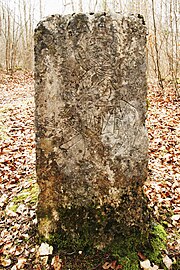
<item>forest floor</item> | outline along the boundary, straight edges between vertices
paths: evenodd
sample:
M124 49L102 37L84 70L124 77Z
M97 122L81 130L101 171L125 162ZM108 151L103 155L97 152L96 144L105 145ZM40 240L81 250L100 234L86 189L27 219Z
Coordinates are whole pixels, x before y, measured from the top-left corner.
M10 269L14 270L19 269L49 269L64 270L65 259L58 256L54 256L50 267L47 263L47 256L43 256L43 252L39 248L36 238L36 209L38 190L35 174L35 145L34 122L34 82L32 74L25 74L21 72L17 72L12 76L0 71L0 139L1 143L0 148L0 218L0 269ZM149 139L149 177L144 189L149 199L149 205L153 209L156 220L164 225L168 235L167 242L167 248L164 252L164 262L167 268L163 269L176 269L171 264L176 262L180 252L180 182L180 113L179 102L176 98L171 84L166 86L163 93L156 84L149 83L148 102L148 115L146 123L148 129ZM123 269L123 266L117 265L114 261L111 263L107 262L107 258L103 258L101 264L91 269ZM80 270L77 268L70 268L76 270Z

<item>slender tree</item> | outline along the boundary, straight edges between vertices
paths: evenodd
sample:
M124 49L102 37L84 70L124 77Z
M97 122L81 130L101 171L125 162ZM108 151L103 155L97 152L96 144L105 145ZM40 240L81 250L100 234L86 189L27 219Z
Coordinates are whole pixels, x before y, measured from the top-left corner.
M107 0L103 0L102 3L102 7L104 11L107 11Z
M158 46L157 37L157 29L156 25L155 12L154 0L152 0L152 13L153 19L154 35L154 43L156 55L156 64L158 80L159 84L162 89L164 88L163 85L162 77L160 67L160 58Z
M82 12L83 12L83 3L82 2L84 1L80 0L79 1L79 11Z

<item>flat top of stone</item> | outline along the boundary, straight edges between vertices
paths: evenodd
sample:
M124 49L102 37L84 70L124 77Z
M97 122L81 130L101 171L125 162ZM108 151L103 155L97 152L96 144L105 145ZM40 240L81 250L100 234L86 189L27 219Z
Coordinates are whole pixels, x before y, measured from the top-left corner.
M113 19L116 20L124 20L122 19L130 20L137 24L137 23L140 25L145 25L145 22L143 16L140 14L121 13L117 12L100 12L98 13L76 13L63 15L59 14L53 14L49 16L45 17L38 23L36 28L43 23L46 22L62 18L65 18L66 20L71 19L78 17L85 18L85 17L88 18L89 21L92 21L96 19L105 16L103 17L108 17Z

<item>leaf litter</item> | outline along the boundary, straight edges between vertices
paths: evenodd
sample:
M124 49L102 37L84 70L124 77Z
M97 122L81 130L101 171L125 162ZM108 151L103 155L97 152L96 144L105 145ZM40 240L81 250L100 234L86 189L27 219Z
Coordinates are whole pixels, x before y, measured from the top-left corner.
M35 145L34 122L34 84L33 75L29 73L16 72L13 77L1 71L0 76L0 138L1 142L0 151L0 213L1 217L0 224L0 269L10 269L14 270L23 269L34 269L38 270L45 269L56 269L62 270L65 262L56 254L52 254L52 250L46 243L39 245L36 240L36 226L37 222L36 213L36 209L38 190L35 174ZM178 258L180 250L180 240L179 236L180 228L180 187L179 183L180 177L180 161L179 157L180 151L180 113L179 102L176 98L173 89L171 85L167 85L163 94L157 85L149 83L148 103L149 105L146 124L148 129L149 139L149 174L148 179L144 187L145 192L149 199L149 206L153 208L156 219L164 223L168 234L168 240L166 253L163 258L165 266L169 269L172 267L172 262ZM123 265L119 265L117 261L105 259L96 269L123 269ZM155 265L152 266L148 259L142 254L138 254L140 261L140 267L143 269L160 269ZM46 257L44 265L42 253L45 249L49 252L52 258L51 263Z

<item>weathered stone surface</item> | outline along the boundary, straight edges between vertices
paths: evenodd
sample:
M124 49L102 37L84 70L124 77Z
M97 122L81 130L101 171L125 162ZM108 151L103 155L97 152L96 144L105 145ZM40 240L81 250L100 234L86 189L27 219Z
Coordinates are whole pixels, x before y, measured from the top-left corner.
M88 237L93 236L93 245L102 247L113 239L115 235L130 230L135 227L142 228L147 223L146 206L142 188L147 172L147 134L145 126L146 102L146 69L145 56L146 28L141 18L137 16L127 16L103 14L93 14L95 15L79 14L62 16L58 15L49 17L39 23L35 31L35 47L36 131L37 153L37 176L40 189L38 211L39 233L47 238L54 232L59 232L75 239L83 235L85 228L88 228Z

